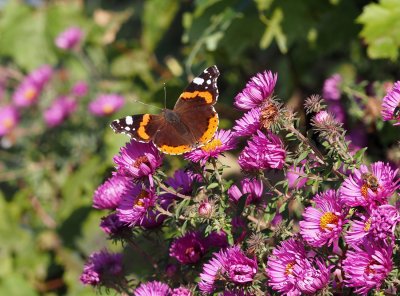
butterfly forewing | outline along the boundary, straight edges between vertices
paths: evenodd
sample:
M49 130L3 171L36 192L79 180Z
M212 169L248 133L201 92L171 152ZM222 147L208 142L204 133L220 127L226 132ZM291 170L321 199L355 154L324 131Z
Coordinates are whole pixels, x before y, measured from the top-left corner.
M111 124L112 129L117 133L121 133L126 134L137 141L144 142L148 142L154 139L154 137L158 130L164 125L163 116L159 115L145 114L138 115L134 115L125 117L120 119L114 120Z

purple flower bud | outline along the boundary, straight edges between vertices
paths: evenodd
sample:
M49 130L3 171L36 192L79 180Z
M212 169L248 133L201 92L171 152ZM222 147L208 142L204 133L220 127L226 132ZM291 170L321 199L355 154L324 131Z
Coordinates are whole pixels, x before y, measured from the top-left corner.
M78 27L69 27L69 28L62 32L56 37L55 42L56 46L61 49L67 50L71 50L75 49L79 47L84 35L84 32Z

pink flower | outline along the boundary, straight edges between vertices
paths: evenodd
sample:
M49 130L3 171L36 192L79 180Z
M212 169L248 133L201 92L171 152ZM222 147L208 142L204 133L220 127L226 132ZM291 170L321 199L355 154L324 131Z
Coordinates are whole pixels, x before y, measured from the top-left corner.
M214 137L210 142L199 148L185 154L184 158L194 162L200 162L201 165L205 165L206 162L211 158L216 158L224 152L230 150L235 149L236 143L233 132L229 130L221 130L216 133Z
M32 82L28 80L24 80L18 87L13 94L12 98L15 105L15 106L20 107L28 107L35 104L37 101L39 97L41 90L37 85Z
M47 108L44 112L43 116L46 123L48 127L55 127L61 124L73 113L74 113L77 107L77 103L75 99L71 97L65 96L61 96L54 101L51 106Z
M286 177L288 181L288 187L292 189L299 189L305 186L306 183L308 179L302 176L305 176L304 167L301 163L299 166L295 167L292 165L288 170L286 174Z
M167 284L161 282L155 281L150 281L152 282L142 283L134 292L134 296L170 296L171 290Z
M261 115L261 108L257 107L250 110L243 115L243 117L235 121L235 124L233 128L235 135L236 136L240 137L241 136L250 136L256 133L261 127L260 117Z
M382 204L386 204L388 199L395 191L399 186L399 180L396 180L396 175L398 170L393 171L389 164L386 164L382 162L377 162L370 165L369 168L365 165L361 165L360 169L355 169L353 173L343 182L340 191L341 202L348 206L353 207L360 206L372 208Z
M228 193L230 199L236 203L238 203L240 199L242 196L247 194L246 202L246 206L247 205L251 203L255 203L260 201L264 191L263 188L263 183L261 180L255 179L250 179L246 178L242 180L241 181L241 189L235 185L233 185L229 188Z
M180 263L185 264L191 264L195 263L200 260L200 259L204 254L206 250L205 241L203 237L200 232L195 232L191 231L186 233L186 234L179 238L174 240L170 248L170 256L176 258Z
M359 246L354 246L354 250L347 250L346 257L343 262L343 269L345 273L345 282L346 286L355 288L355 293L362 295L367 295L369 290L374 288L379 289L382 284L393 268L392 257L393 249L391 246L379 245L369 243L365 243Z
M267 132L267 135L258 130L256 134L248 141L248 144L240 154L238 158L238 162L241 168L246 171L257 170L263 170L269 168L283 169L282 168L285 162L286 152L284 149L283 144L280 138L271 132Z
M314 247L321 247L325 245L330 246L335 241L337 242L342 231L343 225L344 224L347 211L344 211L338 200L339 199L337 193L333 190L328 190L328 191L318 194L314 197L314 201L317 207L310 207L306 208L303 214L304 220L300 222L301 235L307 243Z
M392 88L383 99L381 113L383 120L387 121L392 120L397 121L393 124L396 125L400 125L400 81L397 81Z
M115 209L118 205L121 199L124 192L128 189L130 184L129 180L125 177L116 174L114 175L97 188L94 194L93 199L93 207L99 209Z
M127 143L126 146L120 149L119 155L114 156L114 161L117 165L117 169L120 174L138 179L151 175L155 172L157 168L161 166L162 162L162 156L155 146L151 143L141 143L131 139L131 142Z
M340 85L342 81L342 77L338 74L335 74L325 80L323 88L323 98L326 100L335 100L335 101L339 100L341 96Z
M19 120L19 115L17 109L11 105L7 105L7 106L0 107L0 136L3 136L10 133L15 127L18 124Z
M277 78L277 74L274 74L270 71L264 71L263 73L259 73L255 76L251 78L244 89L235 97L234 101L234 105L238 108L244 110L249 110L256 107L260 106L272 96L274 88L276 84Z
M55 43L58 48L66 50L72 50L78 48L84 36L84 32L78 27L69 27L58 35L55 40Z
M101 95L97 97L94 101L90 102L89 106L89 110L93 115L98 116L107 116L112 114L122 108L125 102L123 97L115 94L109 94L107 95Z
M72 95L76 96L77 97L83 97L87 95L89 88L88 84L84 81L77 81L72 87L71 91Z

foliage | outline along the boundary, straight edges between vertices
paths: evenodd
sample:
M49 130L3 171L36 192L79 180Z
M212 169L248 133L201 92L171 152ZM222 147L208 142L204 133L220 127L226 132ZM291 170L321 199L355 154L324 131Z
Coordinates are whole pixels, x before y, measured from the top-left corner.
M51 65L53 74L36 103L26 108L19 108L19 122L9 133L0 136L0 235L1 239L0 295L93 295L95 291L82 285L78 280L87 257L94 251L107 247L117 252L125 248L109 243L97 226L105 213L92 208L92 196L96 188L109 177L114 166L112 158L127 140L124 135L115 135L108 126L112 119L135 113L158 112L156 108L164 105L164 83L166 83L167 106L171 108L187 82L207 66L217 64L222 74L219 82L220 98L216 108L220 117L220 128L230 128L240 114L232 109L232 101L251 75L269 68L279 73L277 93L298 112L301 132L311 125L301 106L302 100L313 92L320 93L324 79L333 73L339 73L343 78L341 101L348 110L345 129L366 131L366 163L385 159L399 165L397 130L391 124L382 121L376 108L386 91L384 82L393 82L400 76L398 64L398 11L395 0L376 3L359 0L346 1L200 0L193 1L163 0L135 1L122 0L102 1L32 1L12 0L0 2L0 108L13 102L13 95L27 76L44 64ZM100 94L120 94L125 98L125 107L112 114L97 118L87 108ZM77 105L75 110L57 126L49 126L42 115L61 96L73 97ZM56 46L55 40L60 33L71 26L79 27L85 33L79 50L64 50ZM127 267L135 271L136 278L143 278L153 268L142 258L126 247L125 254L138 265ZM180 157L168 157L164 164L164 173L169 175L184 163ZM88 93L78 98L71 95L74 85L81 80L88 85ZM207 192L220 192L219 182L213 182L206 187ZM299 162L308 154L297 151L290 161ZM133 101L137 99L152 103L155 107L145 107ZM244 206L243 198L236 212L252 211ZM318 181L309 184L313 193L318 191ZM231 167L236 163L236 154L229 154ZM363 151L353 157L358 165L361 161ZM321 174L314 168L307 168L307 174ZM226 190L239 175L234 175L233 180L223 184ZM166 238L170 239L177 234L172 228ZM191 226L189 222L180 226L180 231ZM179 213L188 205L182 202ZM299 193L294 199L304 201ZM214 171L206 173L216 179ZM288 141L295 135L288 133ZM285 209L294 206L285 203ZM277 186L288 189L278 182ZM273 217L270 212L265 219ZM300 209L294 216L299 217ZM380 58L390 60L370 60Z

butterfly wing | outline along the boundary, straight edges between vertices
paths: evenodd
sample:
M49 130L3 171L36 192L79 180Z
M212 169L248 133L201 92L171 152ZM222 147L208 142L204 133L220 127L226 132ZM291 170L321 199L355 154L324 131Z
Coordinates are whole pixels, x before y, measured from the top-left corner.
M152 141L157 133L164 125L165 121L162 115L141 114L129 116L115 120L110 125L114 132L126 134L137 141L142 142L147 142Z
M217 80L220 73L217 67L215 65L206 69L188 85L184 92L180 96L173 110L179 115L181 121L188 129L196 141L196 145L199 146L203 145L210 141L213 137L218 128L219 120L218 115L213 106L217 101L219 94L217 84Z

